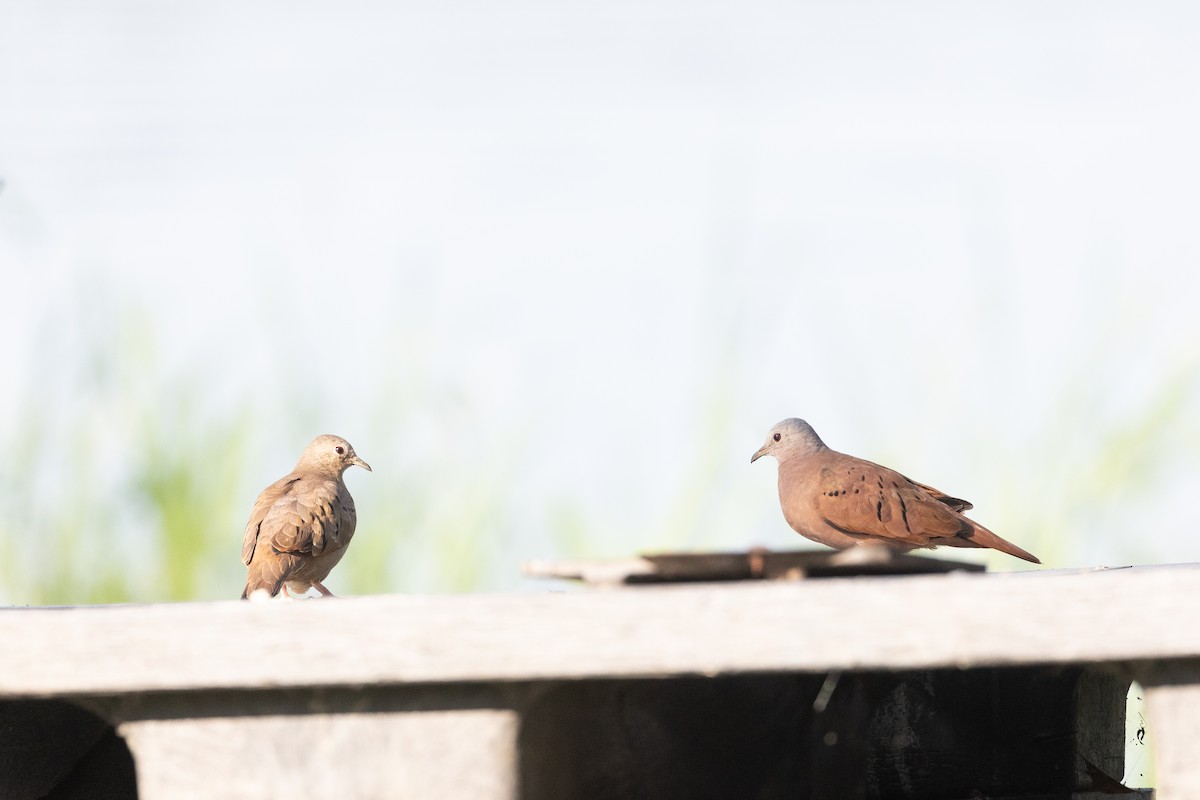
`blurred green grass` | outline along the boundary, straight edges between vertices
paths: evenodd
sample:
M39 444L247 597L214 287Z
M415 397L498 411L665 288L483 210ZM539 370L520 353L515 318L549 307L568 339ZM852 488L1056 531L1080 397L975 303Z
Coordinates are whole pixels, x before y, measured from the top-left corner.
M51 380L39 382L40 396L26 399L0 434L0 443L27 456L0 464L0 604L65 605L237 598L245 574L238 555L245 519L260 489L289 471L304 445L323 428L322 396L303 385L277 387L273 395L300 398L281 419L265 426L262 404L249 396L229 402L219 381L201 369L171 373L155 350L152 314L101 290L91 297L76 326L49 324L36 341L36 362L56 365ZM358 449L377 466L375 475L353 472L347 478L360 508L371 507L369 521L360 523L353 549L334 577L340 591L357 595L398 590L469 591L495 580L493 567L503 546L513 466L483 460L467 471L448 452L433 463L382 465L370 443L390 441L426 398L385 385L362 426L367 432ZM432 404L453 415L455 406L443 400Z
M97 291L76 325L50 325L36 343L36 361L56 367L0 431L0 446L22 457L0 460L0 603L44 605L236 598L245 572L238 557L243 524L258 490L285 473L325 416L322 397L296 384L275 392L305 399L265 436L263 401L229 392L200 365L171 371L154 348L154 316L134 303ZM519 432L499 437L469 460L435 447L432 459L382 465L370 444L405 440L411 420L436 408L450 430L462 425L452 386L419 389L423 375L407 373L405 386L383 384L360 423L366 439L355 442L377 473L347 476L360 507L371 511L335 577L340 592L356 594L396 591L466 591L515 585L522 558L608 554L632 541L640 551L722 547L745 540L748 509L764 510L775 499L729 492L738 464L729 463L728 452L749 452L757 442L733 442L741 401L728 378L737 368L736 336L728 336L714 358L715 368L698 393L700 437L691 437L690 471L674 480L659 510L615 541L579 499L565 494L531 497L519 487L524 454ZM1066 566L1082 552L1082 540L1123 509L1152 496L1169 471L1198 450L1194 414L1200 380L1200 358L1186 358L1158 385L1147 389L1132 413L1106 416L1094 400L1107 390L1101 377L1106 344L1101 341L1064 381L1061 395L1046 398L1043 425L1029 452L1026 441L1005 441L1003 428L962 442L966 459L990 464L984 479L995 482L994 496L1019 500L987 508L980 520L1040 555L1048 565ZM1109 550L1134 563L1163 557L1138 536L1110 542ZM419 359L394 352L394 361L419 366ZM1003 569L1015 567L1001 556L990 563ZM520 530L532 520L542 530Z

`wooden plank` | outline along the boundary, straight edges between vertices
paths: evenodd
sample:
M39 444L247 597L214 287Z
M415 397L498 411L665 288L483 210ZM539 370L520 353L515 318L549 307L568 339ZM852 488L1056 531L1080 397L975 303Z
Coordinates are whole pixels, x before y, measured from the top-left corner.
M1176 664L1151 664L1144 667L1139 677L1145 692L1147 722L1154 737L1156 784L1156 797L1160 800L1194 800L1200 796L1200 658L1193 662ZM1190 617L1185 623L1189 627L1198 627Z
M1029 573L840 579L824 581L705 584L537 594L372 597L256 603L237 602L61 609L7 609L0 613L0 695L113 694L154 690L315 686L714 674L754 671L810 671L983 666L1013 664L1119 662L1200 657L1200 626L1181 623L1180 614L1200 603L1200 566L1067 573Z
M1074 702L1076 717L1072 726L1073 734L1072 753L1075 764L1076 786L1086 786L1114 792L1124 788L1120 783L1125 773L1125 713L1131 680L1128 675L1113 669L1086 669L1076 684Z
M512 710L473 710L281 715L140 720L122 723L118 730L133 751L137 771L138 797L144 800L258 800L268 797L333 797L358 800L387 797L505 800L515 797L517 715Z
M555 684L522 710L520 782L523 800L604 800L627 797L685 800L696 798L887 798L891 800L925 800L929 798L1066 798L1079 789L1119 791L1125 698L1123 687L1098 685L1104 678L1078 666L985 669L795 675L777 674L658 680L571 681ZM1071 769L1080 756L1096 762L1116 752L1116 777ZM1118 725L1095 731L1081 754L1078 721L1116 720Z
M806 578L843 577L867 575L896 575L937 574L955 571L983 572L982 564L900 553L880 547L864 547L841 552L805 550L789 551L771 551L760 549L738 552L704 553L660 553L620 559L584 559L534 560L523 563L523 573L531 577L577 579L596 586L655 583L758 580L790 580Z

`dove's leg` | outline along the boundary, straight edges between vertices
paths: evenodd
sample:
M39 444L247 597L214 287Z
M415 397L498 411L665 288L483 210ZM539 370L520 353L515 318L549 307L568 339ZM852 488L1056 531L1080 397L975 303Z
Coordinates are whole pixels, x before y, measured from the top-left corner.
M323 597L334 597L336 596L319 582L314 582L313 587L317 589Z

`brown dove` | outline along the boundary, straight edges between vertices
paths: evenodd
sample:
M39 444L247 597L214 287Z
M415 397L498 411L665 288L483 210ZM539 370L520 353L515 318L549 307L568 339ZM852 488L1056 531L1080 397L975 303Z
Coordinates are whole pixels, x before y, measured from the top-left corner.
M334 435L320 435L307 446L292 472L269 486L257 498L244 533L242 559L248 568L247 580L242 595L243 600L259 589L265 589L272 597L280 592L302 594L314 586L323 596L333 596L321 583L341 558L355 531L356 521L355 505L342 477L345 470L355 464L371 472L371 467L358 456L346 440Z
M989 548L1035 563L1042 563L1034 556L959 513L972 507L970 503L916 482L889 468L829 449L806 421L792 417L772 427L763 446L751 457L751 463L767 454L778 458L778 482L780 501L786 521L794 530L809 539L839 549L866 544L882 544L904 550L941 546Z

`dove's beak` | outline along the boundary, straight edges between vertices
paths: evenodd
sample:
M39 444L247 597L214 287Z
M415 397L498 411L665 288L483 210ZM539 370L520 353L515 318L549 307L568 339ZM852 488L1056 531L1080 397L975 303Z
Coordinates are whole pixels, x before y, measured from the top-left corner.
M373 471L369 464L359 457L356 454L350 461L351 464L359 466L368 471Z
M754 463L757 459L766 454L769 446L765 445L755 452L749 462Z

